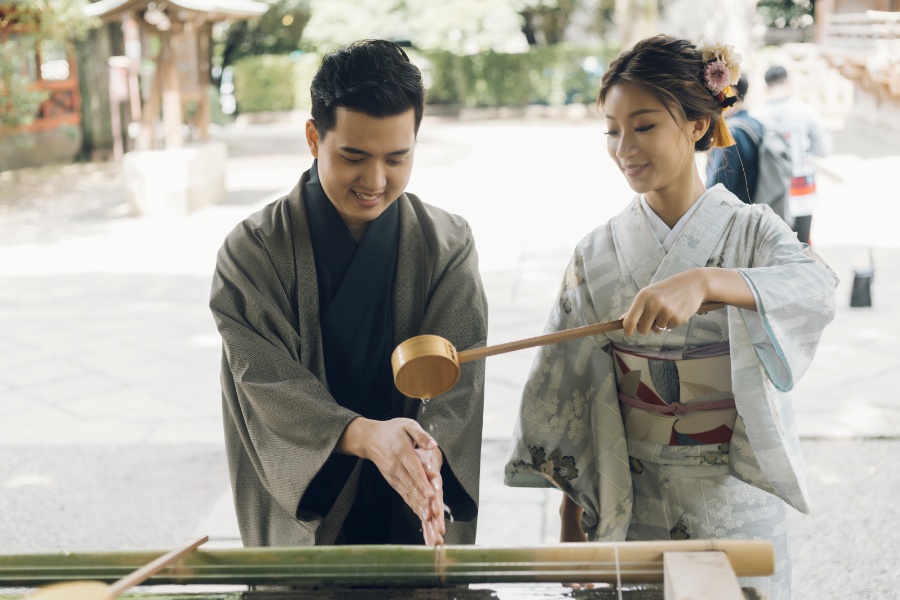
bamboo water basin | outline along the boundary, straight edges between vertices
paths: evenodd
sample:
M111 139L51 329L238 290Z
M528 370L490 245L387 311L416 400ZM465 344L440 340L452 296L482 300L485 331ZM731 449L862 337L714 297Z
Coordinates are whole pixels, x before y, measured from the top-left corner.
M668 556L718 556L729 566L731 584L736 576L768 576L774 571L774 553L770 541L690 540L676 541L566 544L527 547L425 546L330 546L295 548L251 548L196 550L146 580L148 584L280 586L280 591L209 595L130 593L134 598L225 599L346 598L357 599L398 598L398 588L406 588L409 599L488 598L483 589L467 590L447 586L518 584L518 595L500 594L493 598L571 598L568 588L556 587L546 596L546 584L598 582L638 585L663 583ZM115 581L160 556L158 552L108 552L0 555L0 587L33 587L70 580ZM652 587L637 587L622 598L669 598ZM379 590L347 590L352 586L379 586L391 594L378 596ZM613 598L598 588L595 595L575 596L587 598ZM289 585L306 589L302 593L285 591ZM311 587L325 588L312 595Z

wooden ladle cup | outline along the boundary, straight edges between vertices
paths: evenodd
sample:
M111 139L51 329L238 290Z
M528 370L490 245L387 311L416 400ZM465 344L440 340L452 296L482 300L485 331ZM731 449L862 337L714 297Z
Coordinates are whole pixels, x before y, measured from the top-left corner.
M410 338L396 347L391 358L395 385L405 395L412 398L430 399L451 389L458 380L462 363L512 351L570 340L622 329L624 322L620 319L574 328L517 341L457 353L455 348L447 339L434 335L422 335ZM699 307L697 315L722 308L726 304L715 302L704 302Z
M108 584L98 581L77 581L63 582L41 587L26 596L24 600L110 600L119 596L131 587L137 585L180 558L184 555L194 550L208 540L208 536L203 536L182 547L169 552L112 584Z

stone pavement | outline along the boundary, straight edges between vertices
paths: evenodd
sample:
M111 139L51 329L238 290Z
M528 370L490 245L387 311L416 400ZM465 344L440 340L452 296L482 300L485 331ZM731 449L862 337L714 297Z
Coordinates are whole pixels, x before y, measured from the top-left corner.
M76 165L0 174L0 552L171 546L203 531L218 545L239 544L224 461L218 379L220 343L206 303L216 251L227 232L244 217L288 190L311 161L303 140L302 122L223 128L215 135L229 144L226 201L174 220L130 216L120 177L112 165ZM805 587L799 598L830 598L823 590L854 590L853 598L885 598L898 582L889 558L898 554L896 495L900 480L889 462L900 448L900 404L891 382L899 368L900 238L895 232L898 195L888 178L900 168L900 143L850 126L836 135L835 155L821 162L821 207L814 222L813 243L841 278L837 318L826 332L815 363L795 390L794 399L816 505L813 517L792 514L796 580ZM422 125L410 192L469 220L476 237L490 308L490 344L541 334L572 246L592 228L620 210L632 194L605 153L602 123L595 119L465 121L428 117ZM502 486L502 467L518 404L534 349L488 358L479 543L516 545L556 541L558 492L514 489ZM853 270L867 266L869 247L875 259L874 307L859 310L848 307ZM842 537L865 538L848 555ZM820 574L823 556L839 567Z

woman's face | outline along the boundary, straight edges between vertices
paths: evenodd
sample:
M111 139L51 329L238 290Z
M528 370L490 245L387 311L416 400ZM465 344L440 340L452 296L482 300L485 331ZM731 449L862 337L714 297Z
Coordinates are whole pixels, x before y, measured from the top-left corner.
M630 187L636 192L644 194L666 194L689 188L696 170L694 159L694 143L703 136L709 124L707 120L688 121L672 116L658 98L643 88L627 83L619 83L609 88L602 106L606 116L608 152L624 175Z

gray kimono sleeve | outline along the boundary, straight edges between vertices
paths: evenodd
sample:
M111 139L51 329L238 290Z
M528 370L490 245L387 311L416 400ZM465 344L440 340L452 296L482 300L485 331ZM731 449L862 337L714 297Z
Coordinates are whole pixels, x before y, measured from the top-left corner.
M732 368L732 386L739 415L732 437L729 468L735 476L749 484L776 495L801 512L809 512L809 493L805 480L797 426L789 393L811 363L824 328L834 317L834 290L838 279L811 248L799 242L786 224L766 207L754 208L763 212L747 252L751 253L750 267L738 269L748 283L756 301L757 311L728 307Z
M584 509L582 526L590 539L624 540L630 519L633 496L623 424L616 390L614 366L608 350L609 338L602 334L541 347L535 359L525 388L505 470L505 485L520 487L558 487ZM579 248L569 264L557 304L548 319L547 332L569 329L598 322L585 274L584 261Z
M812 248L798 241L795 235L785 223L767 210L762 216L755 241L751 268L738 269L747 282L757 303L757 311L740 311L757 355L773 385L780 391L789 391L810 366L825 326L833 320L835 312L835 291L838 281L837 277Z
M284 511L295 518L301 496L328 458L347 425L357 414L337 404L323 384L303 364L301 331L298 322L294 288L304 282L296 282L291 246L285 239L287 232L263 233L248 222L244 222L229 235L219 253L211 293L210 306L223 341L225 364L222 375L225 420L230 419L237 438L226 440L229 444L242 444L261 482Z
M470 521L477 516L478 493L483 416L485 364L483 359L462 364L459 380L453 388L420 407L417 421L437 440L444 457L442 476L444 483L444 501L451 508L455 520ZM447 260L446 267L435 274L436 281L427 302L421 333L438 335L450 341L459 351L484 346L487 335L487 303L478 268L478 258L471 232L466 225L465 244Z

